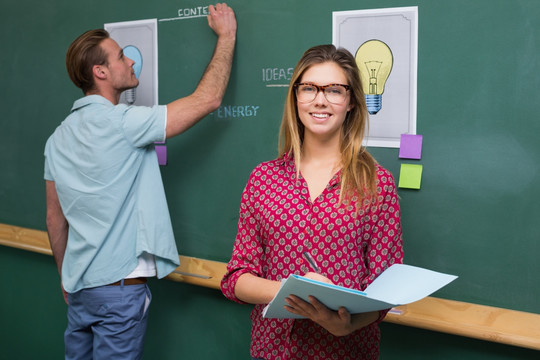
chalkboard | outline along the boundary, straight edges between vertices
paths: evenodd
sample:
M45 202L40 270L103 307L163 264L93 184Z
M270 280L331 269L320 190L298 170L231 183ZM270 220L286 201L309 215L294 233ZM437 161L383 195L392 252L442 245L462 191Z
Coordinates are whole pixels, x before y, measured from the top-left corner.
M435 294L444 298L540 313L538 278L540 245L540 168L539 75L540 3L532 0L425 0L409 1L406 6L418 6L418 56L417 133L423 135L422 160L399 160L398 149L369 148L377 160L398 178L401 163L423 164L421 190L400 189L406 263L460 276L458 280ZM312 45L332 42L332 11L337 11L404 6L401 1L239 1L230 1L238 20L237 48L230 84L222 106L185 134L167 142L168 164L161 169L180 254L221 261L228 261L236 232L240 194L254 165L277 156L277 137L289 76L301 53ZM45 141L81 94L70 82L64 67L65 50L71 41L83 31L115 22L157 18L158 22L159 103L164 104L193 91L213 51L215 36L201 15L206 4L192 1L95 1L91 2L64 0L37 7L17 3L0 5L5 17L0 25L3 48L0 60L2 118L1 123L0 222L44 230L45 210L42 155Z
M540 12L540 6L523 0L518 7L510 1L432 1L416 3L419 15L417 133L424 135L422 160L398 159L398 149L370 148L377 160L398 178L401 163L415 163L424 165L421 190L400 189L406 262L461 276L458 280L435 295L447 298L540 313L540 288L536 287L540 265L536 259L540 246L540 209L534 200L540 198L538 183L540 165L538 79L538 36L540 29L531 16ZM357 9L357 2L308 2L257 2L256 6L240 5L237 11L239 22L237 55L230 85L222 107L183 137L169 141L169 165L162 170L180 253L227 262L235 235L240 195L250 171L257 163L276 157L277 136L286 88L277 86L287 83L291 71L302 52L314 44L332 42L332 11ZM200 60L210 56L212 39L204 19L160 23L160 85L162 102L172 100L179 83L195 84L203 68ZM226 110L257 108L253 116L223 116ZM370 7L399 6L398 2L368 2ZM180 66L185 70L181 80L170 75Z

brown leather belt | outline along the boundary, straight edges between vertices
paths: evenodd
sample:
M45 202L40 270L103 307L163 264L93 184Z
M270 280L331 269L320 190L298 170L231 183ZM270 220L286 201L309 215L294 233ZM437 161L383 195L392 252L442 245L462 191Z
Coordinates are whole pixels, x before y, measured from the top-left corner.
M134 285L143 284L147 283L147 278L145 277L139 277L137 278L132 278L124 279L124 285ZM111 286L117 286L121 285L121 281L118 281L116 282L108 285Z

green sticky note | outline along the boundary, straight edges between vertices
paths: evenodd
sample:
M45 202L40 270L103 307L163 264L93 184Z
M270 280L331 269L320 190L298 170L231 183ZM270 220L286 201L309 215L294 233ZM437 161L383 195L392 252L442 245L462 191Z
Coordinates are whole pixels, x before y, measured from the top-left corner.
M423 166L419 164L401 164L400 174L398 187L401 188L420 189L422 172Z

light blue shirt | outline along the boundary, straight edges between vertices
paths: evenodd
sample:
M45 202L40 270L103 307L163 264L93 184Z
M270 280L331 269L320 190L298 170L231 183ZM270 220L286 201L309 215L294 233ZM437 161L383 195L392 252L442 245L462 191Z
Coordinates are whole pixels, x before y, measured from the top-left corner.
M134 270L138 264L138 256L145 252L155 255L157 275L159 279L173 271L179 264L179 260L155 149L152 143L165 141L166 106L144 107L140 106L114 105L102 96L90 95L75 101L71 114L62 123L48 140L45 149L45 164L44 179L54 181L63 212L69 224L68 241L62 268L63 287L68 292L75 292L82 289L110 284L123 278Z

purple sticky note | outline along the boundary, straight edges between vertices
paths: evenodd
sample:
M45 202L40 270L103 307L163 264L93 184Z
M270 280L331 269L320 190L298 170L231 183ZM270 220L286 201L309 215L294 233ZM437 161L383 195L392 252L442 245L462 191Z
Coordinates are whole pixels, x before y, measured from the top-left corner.
M400 145L399 158L416 159L421 159L422 146L422 142L423 136L421 135L401 134Z
M167 150L165 145L155 145L155 149L157 154L158 162L159 165L163 165L162 166L167 164Z

